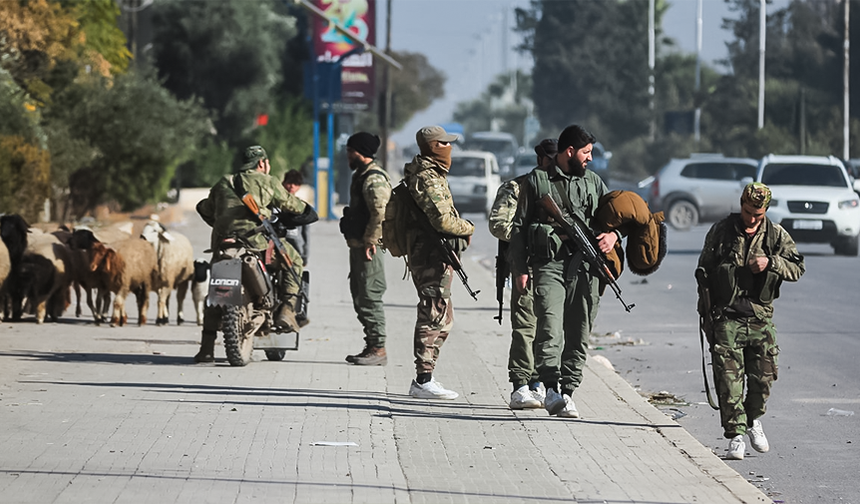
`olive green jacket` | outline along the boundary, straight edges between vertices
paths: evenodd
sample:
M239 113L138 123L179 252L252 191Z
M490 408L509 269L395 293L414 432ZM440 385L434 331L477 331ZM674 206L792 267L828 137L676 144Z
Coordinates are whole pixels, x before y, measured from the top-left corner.
M302 214L308 205L303 201L285 190L277 179L266 174L255 170L247 170L234 175L226 175L213 186L208 196L197 204L196 210L206 223L212 227L211 246L214 250L220 242L229 237L242 235L255 228L258 224L254 216L241 200L234 189L234 177L240 177L245 191L253 195L262 215L267 218L271 217L272 209L277 208L284 212L295 214ZM259 251L267 248L267 240L262 234L258 233L248 237L249 243Z

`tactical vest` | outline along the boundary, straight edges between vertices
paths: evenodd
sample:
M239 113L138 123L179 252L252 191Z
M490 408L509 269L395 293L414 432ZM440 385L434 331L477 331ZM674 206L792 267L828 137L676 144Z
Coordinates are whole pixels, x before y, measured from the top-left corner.
M782 281L782 277L770 269L758 274L753 274L747 265L735 265L731 258L733 246L740 238L733 231L735 219L727 219L726 225L721 226L717 241L719 245L718 252L719 261L715 270L712 275L712 292L714 296L713 302L715 306L724 307L734 306L740 300L744 298L761 305L770 305L779 295L779 291ZM765 227L765 236L762 244L763 252L771 258L779 248L778 237L772 222L766 218L764 223Z
M344 208L344 215L340 222L340 229L342 233L348 239L353 239L362 240L364 236L370 218L370 214L363 191L363 186L368 176L372 174L381 174L387 178L386 174L381 169L375 168L371 168L358 177L354 177L351 183L350 190L350 201L349 206Z

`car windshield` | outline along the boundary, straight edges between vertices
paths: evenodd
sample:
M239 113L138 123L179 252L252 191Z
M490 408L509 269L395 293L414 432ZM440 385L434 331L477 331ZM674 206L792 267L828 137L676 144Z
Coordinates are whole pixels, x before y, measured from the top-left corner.
M449 176L462 177L468 176L483 177L485 176L485 161L483 158L469 157L453 157L451 166L449 170Z
M510 141L501 139L471 139L467 147L472 150L485 151L491 152L495 154L500 158L514 156L515 154L515 149Z
M775 163L766 165L762 174L762 182L768 186L781 185L792 185L838 187L846 187L847 183L841 169L837 166L812 164L792 163L779 164Z

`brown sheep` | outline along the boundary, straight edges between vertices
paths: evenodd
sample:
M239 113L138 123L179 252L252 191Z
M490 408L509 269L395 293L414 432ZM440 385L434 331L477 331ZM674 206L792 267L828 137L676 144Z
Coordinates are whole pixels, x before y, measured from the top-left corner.
M90 268L95 274L103 276L109 288L115 295L111 326L127 324L127 315L125 309L125 300L130 292L135 294L139 311L139 325L145 325L149 300L149 294L157 280L157 260L154 248L145 240L138 238L129 238L115 243L109 247L99 242L93 243L90 255Z

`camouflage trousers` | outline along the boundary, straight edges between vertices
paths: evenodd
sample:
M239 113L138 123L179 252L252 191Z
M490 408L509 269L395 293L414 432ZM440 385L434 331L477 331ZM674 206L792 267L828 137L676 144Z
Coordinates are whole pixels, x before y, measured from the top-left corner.
M419 297L414 335L413 348L417 373L432 373L441 349L453 326L453 306L451 302L451 289L454 273L453 268L434 254L430 254L425 260L418 260L410 256L410 272Z
M509 373L509 378L516 388L537 381L538 377L535 367L534 348L536 325L537 321L534 310L534 298L533 289L529 285L525 293L520 294L516 288L512 289L510 301L512 334L508 365Z
M363 327L367 347L384 347L386 338L385 317L383 302L383 296L386 290L385 266L383 253L378 248L371 261L366 260L364 248L349 248L350 269L349 276L349 284L355 312L359 321Z
M777 359L779 348L776 343L776 330L771 320L763 321L755 317L723 318L714 323L714 343L712 353L714 381L719 403L722 427L726 438L732 438L738 435L744 435L754 420L762 416L766 410L766 403L773 383L777 378ZM744 397L745 377L746 377L746 397Z
M580 261L575 257L538 263L533 266L534 310L537 320L535 338L535 352L536 368L542 382L549 387L559 383L561 392L572 395L581 382L590 334L599 306L598 281L580 266Z

